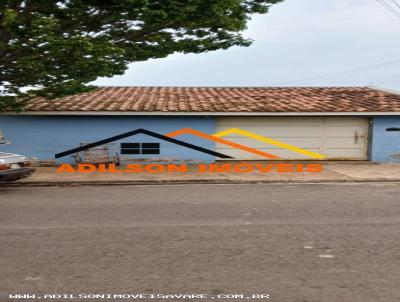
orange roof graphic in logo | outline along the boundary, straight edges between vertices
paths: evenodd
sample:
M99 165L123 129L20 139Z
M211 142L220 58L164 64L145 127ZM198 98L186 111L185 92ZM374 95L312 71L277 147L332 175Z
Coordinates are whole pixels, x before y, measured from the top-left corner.
M223 144L252 153L270 159L279 159L279 157L259 150L255 149L223 139L219 137L214 136L203 133L203 132L188 128L184 128L171 133L165 134L165 136L170 137L174 137L185 134L191 134L197 136Z

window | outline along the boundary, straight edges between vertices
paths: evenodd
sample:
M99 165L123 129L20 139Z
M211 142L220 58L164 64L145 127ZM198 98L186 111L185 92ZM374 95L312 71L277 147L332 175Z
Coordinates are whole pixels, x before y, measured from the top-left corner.
M160 144L158 143L142 143L141 146L141 154L160 154Z
M160 143L121 143L121 154L160 154Z
M140 143L121 143L121 154L141 154L140 151Z
M398 127L393 127L391 128L386 128L386 131L400 131L400 127L396 128Z

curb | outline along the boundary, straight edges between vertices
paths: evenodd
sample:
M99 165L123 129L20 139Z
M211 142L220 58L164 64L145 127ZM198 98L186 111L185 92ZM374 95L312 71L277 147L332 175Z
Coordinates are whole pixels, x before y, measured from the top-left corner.
M276 184L281 183L286 184L290 183L305 184L318 184L341 183L400 183L400 179L391 180L389 179L368 179L364 180L348 179L343 180L303 180L305 181L297 180L257 180L253 181L221 180L189 180L191 181L179 180L153 181L121 181L123 182L115 181L111 181L73 182L4 182L4 187L54 187L61 186L65 187L80 186L113 186L136 185L172 185L195 184Z

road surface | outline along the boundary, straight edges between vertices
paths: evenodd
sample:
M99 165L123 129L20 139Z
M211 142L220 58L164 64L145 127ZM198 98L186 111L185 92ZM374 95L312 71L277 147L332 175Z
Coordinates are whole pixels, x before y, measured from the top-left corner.
M335 302L400 301L400 183L377 183L373 184L293 184L235 185L108 186L54 187L0 187L0 301L218 301ZM16 298L25 294L36 295L30 299ZM140 300L138 296L117 296L124 295L144 294ZM118 295L108 299L106 294ZM178 296L197 294L205 296Z

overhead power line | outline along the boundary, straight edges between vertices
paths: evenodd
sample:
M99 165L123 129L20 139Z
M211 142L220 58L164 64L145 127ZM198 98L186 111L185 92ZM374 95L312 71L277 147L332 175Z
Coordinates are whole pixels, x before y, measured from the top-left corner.
M390 0L392 3L388 2L389 0L375 0L379 3L385 8L389 11L397 16L400 16L400 10L395 6L399 6L399 4L394 0ZM393 4L394 6L394 7L392 6Z
M375 0L390 12L396 16L400 18L400 4L395 1L397 0L391 0L391 5L390 2L386 2L389 0ZM399 6L398 8L396 7ZM395 6L392 6L393 5Z
M384 80L377 83L377 85L380 85L388 82L398 78L400 77L400 73L398 73L388 78L384 79Z
M398 0L391 0L392 3L400 9L400 3L398 2L396 1Z
M354 73L370 70L384 67L400 63L400 59L399 59L397 60L396 60L380 63L362 67L357 68L344 71L325 75L318 76L299 79L291 81L283 82L275 84L277 85L291 85L297 83L322 81L334 79L348 76Z

